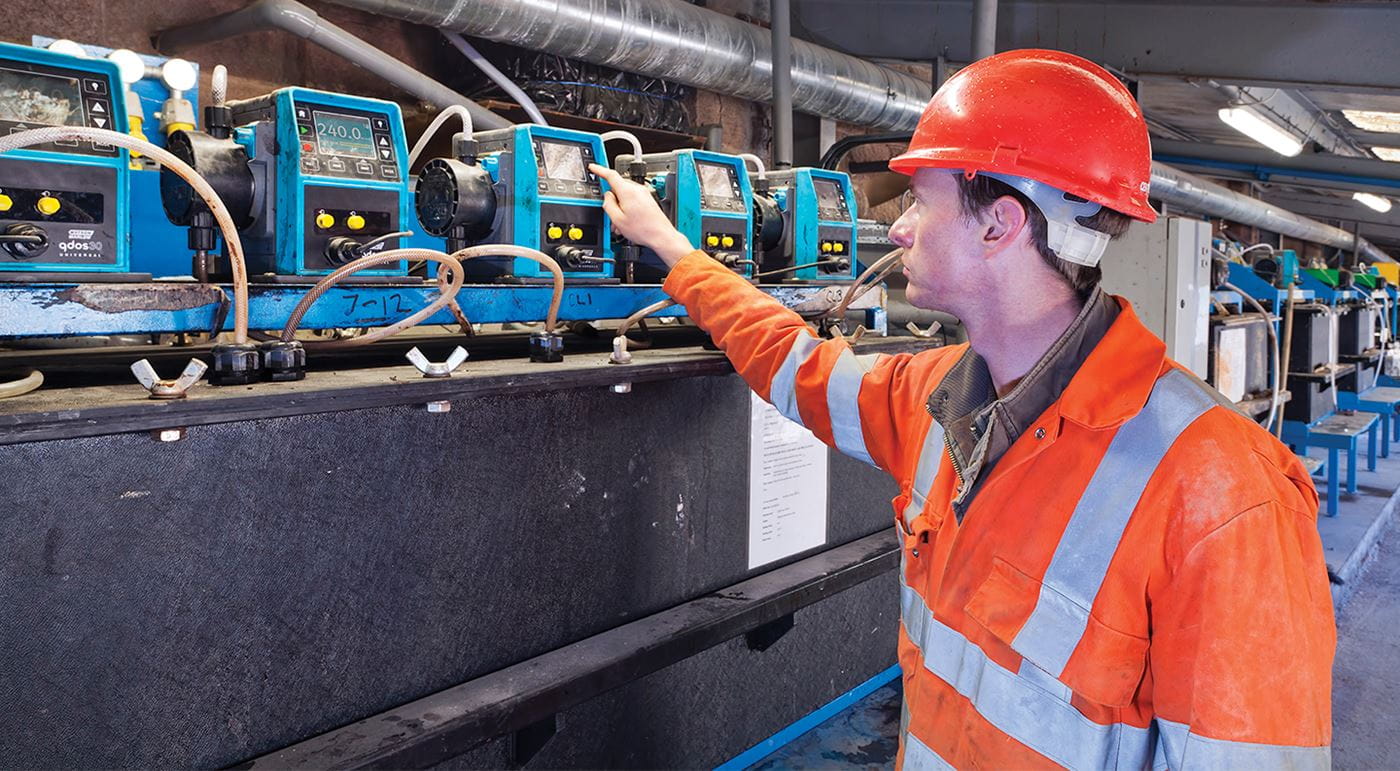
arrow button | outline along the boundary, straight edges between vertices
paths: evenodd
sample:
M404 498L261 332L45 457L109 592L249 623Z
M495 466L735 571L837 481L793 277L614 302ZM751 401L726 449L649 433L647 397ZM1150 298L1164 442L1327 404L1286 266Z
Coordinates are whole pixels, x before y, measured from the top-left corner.
M94 125L99 128L105 128L107 124L107 119L99 117L94 117L93 120Z

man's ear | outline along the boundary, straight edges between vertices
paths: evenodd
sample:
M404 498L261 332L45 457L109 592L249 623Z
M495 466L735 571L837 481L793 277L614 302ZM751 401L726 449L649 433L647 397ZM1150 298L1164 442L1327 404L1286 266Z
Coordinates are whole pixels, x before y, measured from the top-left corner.
M1010 195L1000 197L985 210L982 219L983 247L990 252L1000 252L1014 244L1028 226L1028 215L1022 203Z

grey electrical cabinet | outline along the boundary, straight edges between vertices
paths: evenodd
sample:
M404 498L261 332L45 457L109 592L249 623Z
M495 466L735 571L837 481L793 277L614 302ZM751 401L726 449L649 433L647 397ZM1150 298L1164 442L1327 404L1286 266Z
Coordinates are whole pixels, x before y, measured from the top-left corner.
M1208 349L1210 301L1211 224L1206 221L1180 217L1162 217L1152 224L1134 222L1123 236L1110 243L1101 262L1104 290L1129 300L1145 326L1166 342L1168 355L1203 379L1208 376Z

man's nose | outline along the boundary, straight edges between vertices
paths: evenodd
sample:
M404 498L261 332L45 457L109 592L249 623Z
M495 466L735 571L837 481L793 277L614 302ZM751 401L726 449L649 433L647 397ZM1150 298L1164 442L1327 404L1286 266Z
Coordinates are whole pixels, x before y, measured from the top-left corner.
M912 247L913 235L913 227L909 220L907 212L899 218L891 227L889 233L889 237L892 242L901 247L907 249Z

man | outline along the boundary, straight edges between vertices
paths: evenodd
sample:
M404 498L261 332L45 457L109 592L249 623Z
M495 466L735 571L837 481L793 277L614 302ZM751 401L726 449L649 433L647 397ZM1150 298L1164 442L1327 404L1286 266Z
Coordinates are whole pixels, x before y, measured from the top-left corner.
M1098 261L1109 238L1133 220L1154 221L1147 199L1151 153L1143 115L1127 90L1105 70L1061 52L1026 50L1001 54L970 65L948 81L928 105L909 148L890 168L911 175L912 204L890 231L903 249L910 303L958 316L971 343L862 363L843 340L819 341L799 318L693 247L670 226L646 190L598 167L612 188L605 203L615 228L674 266L664 287L714 339L758 393L836 448L888 470L901 485L893 507L902 545L902 625L899 647L905 702L900 754L902 767L1079 768L1322 768L1330 764L1330 674L1335 635L1312 482L1295 456L1174 362L1125 301L1098 290Z

